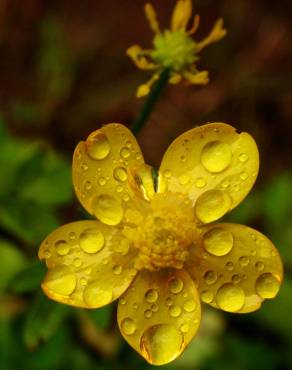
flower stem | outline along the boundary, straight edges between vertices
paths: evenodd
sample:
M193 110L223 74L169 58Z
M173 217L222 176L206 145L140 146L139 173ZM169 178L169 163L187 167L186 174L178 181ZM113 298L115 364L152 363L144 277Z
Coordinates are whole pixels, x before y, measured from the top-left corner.
M158 80L156 82L150 92L139 114L135 120L134 121L131 129L134 134L137 135L140 131L150 116L160 96L168 81L169 77L169 69L165 68L161 73Z

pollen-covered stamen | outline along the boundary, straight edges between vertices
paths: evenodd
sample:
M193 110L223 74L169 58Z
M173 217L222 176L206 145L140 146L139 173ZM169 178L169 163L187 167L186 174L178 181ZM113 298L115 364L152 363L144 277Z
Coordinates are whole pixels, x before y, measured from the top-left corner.
M190 203L187 199L177 195L170 195L166 196L157 194L151 203L151 212L144 218L142 223L137 228L133 242L134 245L139 251L135 266L138 269L156 270L161 268L170 267L179 269L182 268L189 254L189 248L196 236L196 230L194 220L193 211Z

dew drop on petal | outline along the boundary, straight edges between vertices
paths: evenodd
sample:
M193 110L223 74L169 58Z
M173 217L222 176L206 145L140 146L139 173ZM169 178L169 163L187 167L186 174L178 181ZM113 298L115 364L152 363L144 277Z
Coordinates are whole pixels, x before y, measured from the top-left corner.
M147 302L152 303L156 302L158 298L158 294L157 290L153 289L149 289L146 293L145 295L145 299Z
M240 310L243 306L245 302L245 295L243 290L240 286L232 284L233 283L226 283L218 289L216 296L216 301L218 305L221 309L226 311L229 312L236 312Z
M168 324L160 324L148 328L142 335L140 345L141 351L144 357L151 363L158 365L162 365L167 363L171 361L176 358L181 351L181 349L183 342L183 338L181 333L175 326Z
M232 233L228 231L218 227L215 227L207 232L204 236L203 239L203 244L206 251L213 255L217 256L221 256L225 255L230 252L233 246L233 238Z
M106 158L110 152L111 149L110 144L107 138L103 133L99 132L92 135L90 135L90 136L86 142L87 146L87 150L88 154L92 159L96 160L100 160Z
M102 282L99 280L91 282L84 290L83 295L83 296L85 303L90 307L100 307L105 305L111 302L113 297L112 292L110 289L105 289L104 291L101 287Z
M213 301L214 297L213 293L211 291L207 290L206 290L201 293L201 300L206 303L209 303Z
M239 156L239 158L240 162L244 163L248 161L249 158L247 154L243 153L242 152Z
M128 335L132 335L134 334L136 330L136 326L134 322L131 318L126 318L122 320L121 325L121 329L124 334Z
M204 178L200 177L198 178L197 178L195 182L195 186L198 188L202 188L206 186L206 180Z
M125 182L126 181L128 176L127 173L126 169L122 167L118 167L114 169L113 175L116 180L121 182Z
M258 261L257 263L256 261L255 267L257 271L263 271L265 267L264 263L260 261Z
M243 267L244 267L248 266L249 262L250 262L249 257L245 256L243 256L239 258L239 264Z
M180 327L181 332L185 334L186 333L189 331L189 324L185 323L183 323Z
M121 147L120 154L123 159L126 159L130 157L131 153L129 149L130 148L124 147L122 149Z
M183 288L183 281L181 279L177 278L172 278L169 282L169 286L171 293L177 294L181 292Z
M191 313L189 312L193 312L196 308L197 304L196 306L196 301L194 299L190 299L185 302L184 301L183 307L185 311Z
M144 315L146 318L150 318L152 315L152 311L149 309L148 309L144 311Z
M113 266L113 273L116 275L120 275L122 271L122 266L120 265L117 265Z
M54 293L66 296L69 296L75 289L77 281L75 275L69 267L65 266L60 266L53 269L49 270L47 274L43 283L43 286Z
M180 315L182 311L180 307L181 306L175 305L173 305L169 307L169 312L170 316L175 318L179 316L180 316Z
M229 145L220 141L212 141L205 145L202 151L201 156L201 161L206 170L213 173L218 173L224 170L230 165L232 156L231 150Z
M59 255L63 256L68 254L70 247L68 243L64 240L60 240L56 242L55 245L56 250Z
M209 223L218 219L224 215L230 208L231 204L231 200L227 193L223 191L214 189L215 190L210 190L202 193L196 201L195 210L196 215L201 222L205 223Z
M104 246L105 239L103 233L97 229L91 228L92 229L87 229L85 230L80 234L79 241L80 246L83 251L90 254L99 252Z
M217 280L217 273L214 271L211 270L207 271L204 275L204 279L207 285L211 285L215 283Z
M280 283L278 279L271 273L264 273L257 278L256 283L256 290L260 297L264 299L269 298L273 298L276 296L278 292L280 287Z
M95 198L94 199L92 205L93 211L95 215L99 220L105 224L110 225L115 225L119 224L122 219L123 215L123 210L119 200L118 200L112 196L103 194Z

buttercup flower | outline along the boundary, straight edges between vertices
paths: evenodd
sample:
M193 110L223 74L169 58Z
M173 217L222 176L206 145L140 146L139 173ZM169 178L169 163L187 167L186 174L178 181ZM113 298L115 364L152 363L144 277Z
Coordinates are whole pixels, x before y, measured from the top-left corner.
M232 126L222 123L212 123L185 132L170 145L163 158L158 175L157 184L153 180L151 167L145 164L134 135L122 124L109 124L94 132L85 141L78 144L73 157L73 181L76 193L84 208L97 219L74 222L63 226L51 233L42 244L39 251L39 258L47 263L48 271L42 285L44 292L52 299L69 305L87 308L98 308L119 298L117 320L124 339L151 364L159 365L167 363L179 356L197 332L201 317L201 307L200 300L216 308L232 313L247 313L258 309L264 300L275 297L279 289L283 274L281 260L275 247L265 236L250 227L229 223L214 223L240 203L252 187L257 176L259 163L257 145L248 133L238 134Z
M195 14L192 27L187 31L188 24L192 15L192 0L178 0L174 9L172 16L170 28L160 32L160 29L155 10L149 2L145 6L145 13L151 28L155 35L153 42L153 49L147 50L142 49L139 45L133 45L127 51L128 56L133 60L137 67L143 70L154 70L155 72L149 81L138 88L136 96L141 97L147 95L150 91L152 84L157 80L164 69L168 69L170 73L169 82L173 84L179 83L183 77L188 83L202 85L208 84L208 71L198 71L195 64L199 59L198 54L203 49L210 44L220 40L225 36L226 31L223 27L223 20L219 19L215 24L207 37L200 41L194 41L190 36L194 34L198 28L199 24L199 16Z

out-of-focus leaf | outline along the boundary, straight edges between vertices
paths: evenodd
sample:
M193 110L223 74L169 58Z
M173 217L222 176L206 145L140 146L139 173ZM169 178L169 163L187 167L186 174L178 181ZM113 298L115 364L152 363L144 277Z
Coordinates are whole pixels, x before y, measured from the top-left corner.
M244 201L238 205L232 212L228 213L226 217L225 218L226 221L234 223L244 224L248 224L250 223L260 215L261 209L261 194L258 192L253 192L248 195L246 199L242 200Z
M45 342L49 340L56 332L65 318L70 313L70 307L64 305L58 304L50 300L41 293L37 295L37 296L35 301L31 304L24 326L23 333L24 342L28 348L33 349L37 347L41 342Z
M112 306L110 305L106 305L108 306L105 306L96 310L90 310L86 311L86 315L93 321L95 325L99 327L104 329L108 328L109 325L111 320L112 314Z
M34 291L38 289L45 274L46 270L45 266L39 261L30 264L24 269L19 272L9 284L9 288L14 292L20 294Z
M19 272L21 270L26 266L26 262L25 258L19 249L14 245L6 241L7 240L0 239L0 259L1 263L0 272L0 294L5 290L9 283Z

